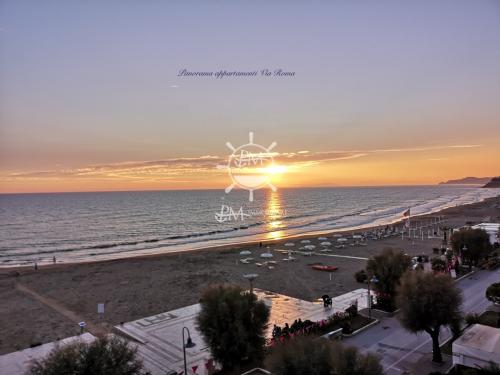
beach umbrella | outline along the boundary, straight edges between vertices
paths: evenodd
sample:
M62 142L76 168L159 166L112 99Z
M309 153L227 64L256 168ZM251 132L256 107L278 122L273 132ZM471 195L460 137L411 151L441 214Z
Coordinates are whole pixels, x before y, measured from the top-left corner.
M326 241L327 239L327 237L318 237L318 240L322 241Z
M272 258L273 256L274 255L268 252L267 253L263 253L259 256L262 258Z
M240 252L240 255L245 256L253 254L250 252L252 251L244 250Z
M364 238L360 235L353 235L352 238L355 239L361 239Z
M314 245L307 245L303 247L308 250L312 250L316 248L316 246Z
M306 239L304 240L302 240L301 243L306 244L310 243L311 241Z
M288 242L284 244L284 246L288 247L292 247L296 245L292 242Z
M323 246L330 246L331 244L331 242L325 241L323 242L321 242L320 245Z
M339 238L338 237L337 242L342 243L349 241L345 238Z
M338 237L342 237L342 235L340 234L334 234L333 237L338 238Z

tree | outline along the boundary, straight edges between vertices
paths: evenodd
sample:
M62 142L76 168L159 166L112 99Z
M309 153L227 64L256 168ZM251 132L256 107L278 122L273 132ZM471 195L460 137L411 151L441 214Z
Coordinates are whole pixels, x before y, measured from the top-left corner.
M378 294L377 299L377 304L381 305L381 307L389 311L393 311L395 307L395 299L397 286L403 273L411 267L411 258L403 253L402 251L396 251L391 248L386 248L380 254L367 261L367 272L370 278L374 275L379 280L374 284L374 288Z
M354 275L355 280L360 283L365 283L367 280L367 275L365 270L359 270L361 271L357 271Z
M452 326L457 324L461 319L460 305L462 300L460 292L453 281L449 276L442 274L435 274L418 271L419 272L408 272L402 277L398 292L397 303L401 311L398 317L404 327L412 332L426 331L431 337L433 342L433 361L438 363L442 362L442 358L439 343L439 334L442 326Z
M245 293L239 286L223 285L209 287L204 291L200 302L201 310L197 317L198 328L211 351L213 358L222 365L224 369L232 369L239 365L243 360L262 359L265 341L265 331L269 317L269 310L265 303L257 300L255 294Z
M79 341L55 348L44 358L33 362L28 370L27 374L34 375L85 375L89 374L98 375L135 375L144 374L142 371L142 363L136 356L136 349L131 349L124 340L115 336L98 338L90 343Z
M383 369L379 362L378 358L372 354L364 355L360 354L356 348L347 348L338 343L332 342L318 337L306 336L296 338L283 344L279 344L275 345L266 360L266 366L274 375L326 375L339 374L362 375L379 375L383 374Z
M496 304L500 304L500 283L495 283L490 285L487 289L485 293L486 298L490 301Z
M482 229L463 228L454 232L451 237L452 248L456 254L461 254L463 258L467 260L469 264L477 265L478 261L488 255L492 248L490 243L490 239L488 233ZM464 245L467 250L463 251Z

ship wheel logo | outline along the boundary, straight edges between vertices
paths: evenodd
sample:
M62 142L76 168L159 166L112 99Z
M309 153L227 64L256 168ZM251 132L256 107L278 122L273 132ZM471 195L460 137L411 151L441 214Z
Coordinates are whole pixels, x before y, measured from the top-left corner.
M224 192L229 193L235 186L249 191L249 201L253 202L253 191L264 187L268 187L275 191L278 189L270 182L270 176L267 172L270 168L274 166L274 162L272 150L278 143L274 142L267 148L254 142L254 136L253 132L249 132L249 142L236 148L230 142L226 142L226 146L232 151L227 166L222 166L222 168L227 169L232 181L231 185L227 186Z

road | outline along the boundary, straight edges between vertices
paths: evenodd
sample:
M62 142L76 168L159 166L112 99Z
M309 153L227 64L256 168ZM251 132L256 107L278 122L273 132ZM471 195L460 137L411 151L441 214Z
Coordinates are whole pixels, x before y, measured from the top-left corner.
M371 352L379 355L386 374L390 375L411 374L421 374L426 375L431 371L446 371L446 366L440 369L434 368L431 363L432 343L429 335L424 332L417 334L410 333L402 327L396 317L382 319L380 323L353 337L344 340L345 344L358 347L363 352ZM479 271L468 277L456 282L462 291L463 299L462 310L464 314L472 312L480 313L492 304L485 297L485 290L491 284L500 280L500 270L494 271ZM443 328L440 337L441 344L452 335L449 328Z

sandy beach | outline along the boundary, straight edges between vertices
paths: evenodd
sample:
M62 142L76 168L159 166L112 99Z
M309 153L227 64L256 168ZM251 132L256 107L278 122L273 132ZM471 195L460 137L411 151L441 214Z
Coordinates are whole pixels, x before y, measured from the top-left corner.
M388 247L401 249L410 254L432 254L432 248L441 245L441 238L407 239L399 236L367 241L367 246L350 246L340 249L332 248L332 252L309 256L294 254L296 261L290 262L282 261L288 256L275 250L286 249L283 244L292 240L298 249L300 241L307 238L319 249L320 240L317 235L264 242L263 249L256 243L161 255L155 255L100 262L76 264L60 264L45 266L35 270L31 267L0 269L0 354L6 353L28 347L33 344L48 342L79 333L78 321L84 320L97 329L107 330L113 325L170 310L198 302L201 290L208 285L215 283L235 283L247 288L248 282L241 276L246 273L256 273L260 276L253 282L256 287L307 300L315 300L323 294L335 296L363 286L353 279L353 273L365 267L366 259ZM467 223L500 222L500 196L480 203L450 208L434 214L412 218L412 226L431 223L438 215L443 218L442 226L459 227ZM273 260L278 262L273 269L255 264L262 261L259 256L265 251L267 246L273 254ZM318 263L340 267L335 273L330 274L311 269L310 265ZM248 265L240 262L242 250L250 250L254 259ZM106 311L101 320L97 313L97 303L105 303ZM326 233L327 240L333 243L337 239Z

